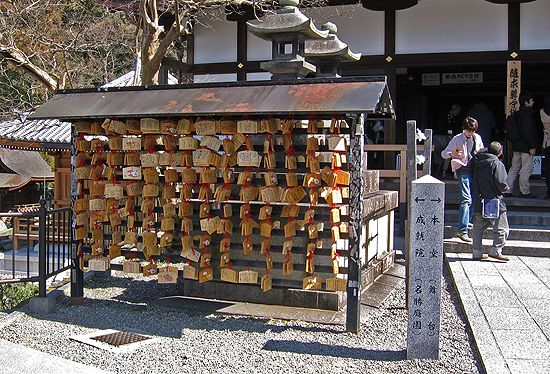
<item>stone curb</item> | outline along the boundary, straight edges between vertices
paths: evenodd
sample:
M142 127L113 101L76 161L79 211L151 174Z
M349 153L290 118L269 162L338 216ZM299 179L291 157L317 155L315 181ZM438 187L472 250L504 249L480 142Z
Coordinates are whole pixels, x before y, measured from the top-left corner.
M69 282L56 289L51 291L47 293L45 297L36 296L29 299L28 308L33 313L49 313L54 309L57 299L63 296L65 290L71 286L71 283ZM89 280L96 276L95 272L91 271L84 274L84 282Z
M461 306L467 318L467 322L473 335L476 349L480 357L482 365L486 373L493 374L510 374L510 371L491 331L489 324L484 315L476 297L473 288L470 283L460 262L461 261L449 262L449 256L456 260L461 258L455 254L449 254L445 253L445 263L449 270L453 284L457 292Z

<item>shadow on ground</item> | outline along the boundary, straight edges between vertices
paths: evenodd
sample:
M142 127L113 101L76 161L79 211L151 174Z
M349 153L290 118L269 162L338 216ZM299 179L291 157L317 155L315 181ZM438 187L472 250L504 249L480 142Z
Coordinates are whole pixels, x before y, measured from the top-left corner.
M320 343L302 342L290 340L270 340L265 343L263 350L291 353L297 353L311 355L316 355L365 360L388 361L400 361L406 359L406 350L391 351L389 350L374 350L331 345Z

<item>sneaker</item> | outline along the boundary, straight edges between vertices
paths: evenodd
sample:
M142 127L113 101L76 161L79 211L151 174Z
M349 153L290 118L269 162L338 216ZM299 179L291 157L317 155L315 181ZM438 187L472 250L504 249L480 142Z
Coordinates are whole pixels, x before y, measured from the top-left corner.
M476 257L472 256L473 261L474 260L478 260L479 261L488 259L489 256L486 254L482 254L482 256L480 257Z
M466 232L458 232L455 234L455 238L456 237L463 241L468 243L472 243L472 239L470 238Z
M489 254L488 257L495 259L502 262L508 262L509 260L510 259L506 256L502 255L493 255Z

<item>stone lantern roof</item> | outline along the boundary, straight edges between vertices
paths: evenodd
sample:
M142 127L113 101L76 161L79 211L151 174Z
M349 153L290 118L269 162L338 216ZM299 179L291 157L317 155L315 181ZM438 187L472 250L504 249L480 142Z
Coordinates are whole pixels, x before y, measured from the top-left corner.
M361 53L353 53L349 48L347 44L340 41L336 34L338 29L335 24L329 22L323 25L321 29L329 32L328 38L321 40L310 40L306 41L305 50L305 57L317 66L317 77L340 77L341 62L350 62L357 61L361 58Z
M279 37L291 34L302 37L304 39L322 39L328 37L328 31L324 31L317 29L312 20L302 13L298 8L299 0L280 0L281 8L277 9L275 13L269 13L264 16L260 20L256 20L247 22L248 30L255 35L262 39L271 41Z
M272 79L276 80L305 78L309 75L315 74L317 70L315 66L305 60L305 44L307 40L325 39L328 35L329 31L317 29L311 20L298 9L299 0L280 0L281 7L274 13L267 14L259 20L247 22L248 30L260 38L272 42L272 60L260 64L261 68L272 73Z
M336 34L337 32L337 28L335 24L328 22L321 27L321 30L330 32L326 39L318 40L310 40L306 41L305 55L311 60L329 58L333 60L338 60L342 62L349 62L358 61L361 57L361 53L355 53L350 50L347 44L339 40Z

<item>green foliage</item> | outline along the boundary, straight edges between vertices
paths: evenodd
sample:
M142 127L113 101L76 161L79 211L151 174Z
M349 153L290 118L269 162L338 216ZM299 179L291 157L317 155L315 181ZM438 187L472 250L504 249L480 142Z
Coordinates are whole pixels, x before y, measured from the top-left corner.
M33 283L23 283L19 284L0 284L0 310L12 309L16 307L23 302L32 297L38 294L38 285Z
M53 171L55 168L55 157L51 155L46 152L39 152L39 154L50 167Z

